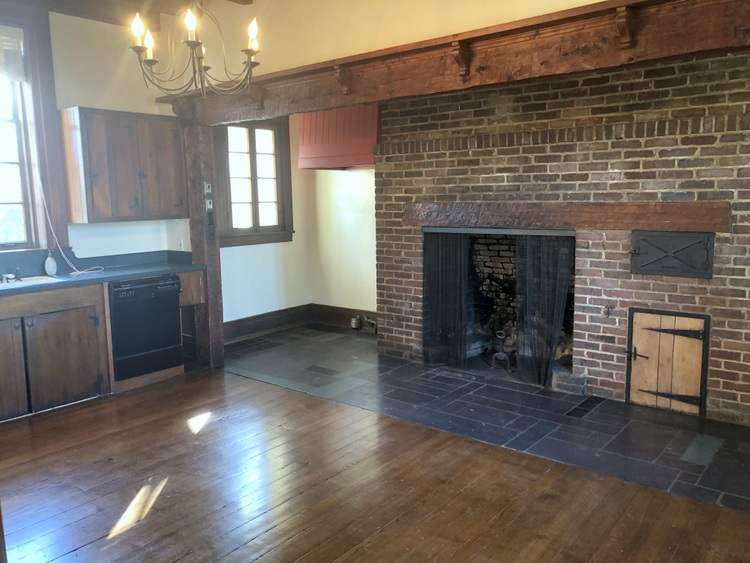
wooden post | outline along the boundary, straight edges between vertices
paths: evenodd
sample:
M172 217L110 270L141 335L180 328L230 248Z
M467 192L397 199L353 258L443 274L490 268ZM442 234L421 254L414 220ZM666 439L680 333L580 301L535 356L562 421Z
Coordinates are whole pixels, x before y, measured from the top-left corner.
M213 187L215 183L213 130L209 126L189 125L184 128L184 138L187 172L188 196L190 216L190 235L192 250L193 264L205 264L205 303L195 306L196 338L196 358L198 363L216 368L224 365L223 307L221 288L221 266L219 238L216 228L213 209L207 209L207 201L213 202L214 194ZM211 183L212 189L211 193L206 193L205 183Z

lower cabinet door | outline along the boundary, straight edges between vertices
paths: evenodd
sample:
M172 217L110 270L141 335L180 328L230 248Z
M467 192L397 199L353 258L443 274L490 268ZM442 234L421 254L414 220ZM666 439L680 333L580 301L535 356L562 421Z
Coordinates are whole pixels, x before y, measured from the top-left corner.
M22 319L17 318L0 321L0 368L0 420L22 415L28 413L28 404L24 363L24 357L22 323Z
M31 409L35 412L95 396L101 394L102 378L100 366L98 317L96 306L90 306L24 318L26 337L26 350Z

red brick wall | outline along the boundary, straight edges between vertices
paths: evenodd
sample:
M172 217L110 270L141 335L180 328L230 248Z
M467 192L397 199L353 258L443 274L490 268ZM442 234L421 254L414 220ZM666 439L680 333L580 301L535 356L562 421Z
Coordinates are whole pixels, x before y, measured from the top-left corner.
M562 77L384 103L381 108L382 140L376 151L376 175L379 347L385 353L419 359L422 352L422 237L420 229L402 225L403 205L413 202L546 201L576 202L683 201L721 200L731 202L733 232L717 234L713 280L634 275L629 273L630 231L577 233L574 372L585 377L591 394L623 399L625 395L626 350L628 308L633 306L711 315L711 332L707 416L750 424L750 321L747 310L750 275L750 53L743 52L719 57L699 58L579 76Z

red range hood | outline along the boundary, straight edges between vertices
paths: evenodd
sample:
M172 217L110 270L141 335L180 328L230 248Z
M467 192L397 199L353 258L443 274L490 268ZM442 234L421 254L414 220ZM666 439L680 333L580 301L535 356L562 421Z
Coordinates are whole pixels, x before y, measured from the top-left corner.
M374 167L373 146L379 142L379 104L368 104L310 113L304 113L301 117L298 167L304 169L342 169L360 167Z

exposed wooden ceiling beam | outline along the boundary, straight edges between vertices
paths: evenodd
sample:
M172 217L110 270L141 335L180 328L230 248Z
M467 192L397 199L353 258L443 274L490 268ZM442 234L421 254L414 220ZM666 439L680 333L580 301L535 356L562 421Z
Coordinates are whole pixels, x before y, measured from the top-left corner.
M176 114L193 122L208 125L266 118L405 97L460 90L478 86L602 69L708 51L734 49L750 46L750 3L746 0L610 0L596 4L521 21L258 76L254 81L255 93L230 96L209 95L203 100L196 91L179 97L164 97L159 100L171 104Z

